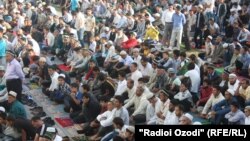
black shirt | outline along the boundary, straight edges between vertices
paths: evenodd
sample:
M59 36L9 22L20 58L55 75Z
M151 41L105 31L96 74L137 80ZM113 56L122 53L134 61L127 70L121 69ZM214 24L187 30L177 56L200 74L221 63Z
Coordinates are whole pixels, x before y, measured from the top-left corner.
M31 140L34 139L36 132L35 134L35 129L32 125L30 121L25 119L16 119L14 123L14 127L15 127L19 130L23 130L25 131L27 135L27 139Z

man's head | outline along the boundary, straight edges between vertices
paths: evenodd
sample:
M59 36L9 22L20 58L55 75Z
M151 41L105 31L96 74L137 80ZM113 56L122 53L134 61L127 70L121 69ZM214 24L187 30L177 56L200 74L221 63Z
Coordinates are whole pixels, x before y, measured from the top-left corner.
M114 95L114 100L113 101L115 108L119 108L123 106L124 100L125 99L121 96L120 95L116 95L115 97Z
M232 102L230 105L231 112L235 113L236 112L238 111L239 107L239 103L237 102Z
M73 93L77 93L79 88L79 85L77 83L73 83L69 86L71 86L71 92Z
M53 66L49 66L48 69L48 71L49 75L53 75L56 70L56 67L52 65Z
M82 87L83 93L88 93L90 90L90 86L87 84L83 84Z
M7 50L6 53L6 60L7 62L11 62L15 57L15 53L13 51L9 50Z
M169 96L169 95L165 89L162 89L159 94L159 96L160 100L164 103L168 100Z
M234 84L236 82L237 78L236 74L230 74L229 77L229 82L230 84Z
M130 90L131 89L134 87L134 80L130 79L128 79L127 82L127 86Z
M131 72L135 72L137 70L138 64L134 62L133 62L130 67Z
M175 113L177 117L181 117L183 115L184 111L184 109L183 105L182 105L178 104L180 105L175 106Z
M31 122L33 126L37 129L41 127L43 124L43 123L42 119L38 116L35 116L31 118Z
M241 85L243 89L247 89L247 87L249 86L249 80L246 79L241 80ZM0 67L1 68L1 67ZM1 69L0 70L1 70Z
M90 94L89 93L85 93L83 96L83 99L82 100L84 105L87 105L90 101Z
M212 90L213 88L212 92L215 97L217 97L220 93L220 87L216 85L214 86L213 86Z
M126 73L124 71L120 71L119 73L118 71L118 78L121 82L122 81L126 78Z
M246 106L244 110L246 117L249 117L250 115L250 106Z
M9 91L8 96L8 103L12 103L16 100L17 94L17 93L13 91Z
M143 93L144 92L144 88L142 86L138 86L136 90L136 96L140 97Z
M192 125L193 116L188 113L184 114L180 119L180 125Z
M225 91L225 99L228 100L232 99L232 97L233 97L235 93L233 89L227 89L227 91Z
M59 85L63 85L65 82L65 77L67 77L63 74L60 74L58 77L58 81Z

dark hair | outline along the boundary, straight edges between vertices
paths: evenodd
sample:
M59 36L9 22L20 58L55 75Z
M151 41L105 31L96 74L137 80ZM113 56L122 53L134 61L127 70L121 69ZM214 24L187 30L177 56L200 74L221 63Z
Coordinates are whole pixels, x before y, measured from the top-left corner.
M138 65L136 62L135 62L134 62L130 65L134 65L137 69Z
M72 83L70 86L74 88L79 88L79 85L76 83Z
M186 53L184 52L180 52L180 56L185 57L186 57Z
M123 71L119 71L118 74L119 75L122 77L126 77L126 73Z
M196 58L195 54L191 54L189 57L192 61L196 61L197 57Z
M173 50L173 54L177 56L180 56L180 51L178 50Z
M219 91L221 90L219 89L221 89L219 85L213 85L213 89L214 88Z
M93 69L93 71L97 72L101 72L100 71L99 67L95 66Z
M7 114L6 113L1 111L0 113L0 117L5 120L7 116Z
M184 111L185 108L184 107L182 104L179 104L175 106L177 107L182 111Z
M8 115L6 118L7 121L15 121L15 117L12 115Z
M125 126L124 125L124 120L123 122L122 118L118 117L116 117L113 119L113 123L119 125L121 127Z
M211 85L211 81L209 79L205 79L204 78L203 83L208 83L206 84Z
M250 81L245 78L244 78L241 80L247 82L245 83L249 85L250 82L248 82Z
M195 64L192 62L188 64L187 69L189 70L191 70L195 69Z
M37 116L35 116L31 118L31 121L36 121L41 120L41 117Z
M90 95L91 94L87 93L82 96L85 98L86 98L90 99Z
M234 101L230 104L233 106L237 108L239 108L239 103L235 101Z
M133 79L129 79L126 81L130 81L130 83L134 84L134 80Z
M83 83L82 88L88 91L90 91L90 86L88 84L84 84Z
M57 69L54 65L50 65L49 67L48 65L48 69L56 70Z
M115 99L119 101L119 103L123 104L124 102L124 98L122 96L118 95L117 95L113 97L115 98L113 99Z
M98 77L98 80L103 81L106 79L106 78L105 74L101 73L100 73Z

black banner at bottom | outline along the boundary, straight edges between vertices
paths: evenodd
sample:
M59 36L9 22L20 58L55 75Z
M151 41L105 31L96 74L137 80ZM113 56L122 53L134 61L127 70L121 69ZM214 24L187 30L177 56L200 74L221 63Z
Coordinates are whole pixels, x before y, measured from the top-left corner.
M176 139L188 139L185 137L196 139L202 139L202 141L207 140L219 140L222 136L224 140L225 139L237 139L241 141L250 141L250 126L245 126L235 125L229 126L223 125L225 126L219 125L218 126L212 125L203 125L205 126L198 125L184 126L160 125L136 125L135 140L151 139L156 138L157 140Z

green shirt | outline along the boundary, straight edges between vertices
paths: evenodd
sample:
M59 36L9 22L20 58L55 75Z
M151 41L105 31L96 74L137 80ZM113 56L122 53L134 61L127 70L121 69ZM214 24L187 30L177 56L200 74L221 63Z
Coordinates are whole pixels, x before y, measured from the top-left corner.
M9 111L9 115L11 115L15 117L16 118L22 118L26 119L27 117L27 115L24 107L23 104L22 104L17 100L15 101L11 104L11 106Z

